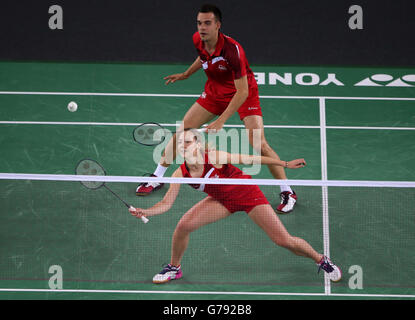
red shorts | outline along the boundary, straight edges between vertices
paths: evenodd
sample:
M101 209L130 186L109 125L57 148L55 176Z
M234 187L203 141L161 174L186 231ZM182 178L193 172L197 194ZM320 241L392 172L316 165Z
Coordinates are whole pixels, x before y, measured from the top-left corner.
M227 100L217 99L216 100L214 96L204 93L195 101L208 111L216 115L221 115L228 106L231 100L231 99ZM250 92L250 94L244 103L240 107L238 111L241 121L247 116L253 115L257 115L262 116L262 112L261 110L259 98L257 89L256 92Z
M254 202L248 203L247 204L227 202L221 202L221 203L229 212L233 213L239 211L243 211L247 213L247 214L258 205L269 204L268 200L266 199L262 199Z
M254 185L245 185L247 186L239 185L237 191L239 193L235 197L235 191L229 193L223 192L218 193L214 192L208 194L223 205L229 212L233 213L239 211L244 211L248 213L258 205L269 204L269 202L258 186ZM231 194L234 195L232 198Z

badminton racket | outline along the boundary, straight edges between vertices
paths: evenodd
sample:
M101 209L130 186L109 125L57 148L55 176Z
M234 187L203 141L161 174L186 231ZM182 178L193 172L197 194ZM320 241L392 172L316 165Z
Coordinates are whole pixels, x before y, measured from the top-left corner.
M133 131L133 137L136 142L142 145L149 146L155 146L160 144L165 141L166 138L169 134L172 135L177 132L165 128L158 123L154 122L148 122L138 125ZM203 128L201 129L194 129L201 133L207 129ZM183 130L190 130L190 128L187 128Z
M104 169L99 163L94 160L88 159L82 159L77 165L75 171L76 175L86 175L103 176L107 175ZM85 187L92 190L96 190L103 187L107 190L123 203L129 209L134 207L130 205L111 189L106 185L104 181L79 181ZM145 224L149 221L146 217L142 216L141 219Z

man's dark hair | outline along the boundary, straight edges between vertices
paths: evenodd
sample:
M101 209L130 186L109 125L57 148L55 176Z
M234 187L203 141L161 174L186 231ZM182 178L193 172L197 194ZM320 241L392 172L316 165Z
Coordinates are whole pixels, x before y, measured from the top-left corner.
M217 21L222 22L222 14L219 8L214 5L210 4L206 4L202 5L199 11L199 12L204 13L208 13L212 12L214 15Z

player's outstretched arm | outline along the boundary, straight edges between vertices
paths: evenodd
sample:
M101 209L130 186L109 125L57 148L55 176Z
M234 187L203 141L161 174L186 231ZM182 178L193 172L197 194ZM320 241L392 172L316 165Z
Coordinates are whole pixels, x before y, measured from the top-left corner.
M129 210L132 215L140 218L143 216L152 216L159 215L164 213L170 209L174 203L180 190L180 184L170 184L169 190L166 193L162 200L157 203L153 206L147 209L137 208L130 208ZM172 177L182 177L180 167L173 173Z
M169 83L173 83L179 80L184 80L191 76L194 73L199 70L202 66L202 64L199 57L197 57L193 64L188 68L185 72L171 75L164 77L164 80L166 80L165 84L168 85Z
M270 157L265 156L245 155L240 155L242 160L241 164L257 164L272 165L276 165L281 166L286 168L295 169L304 167L306 165L306 161L302 158L289 161L285 161L278 159Z
M287 168L293 169L305 167L306 162L303 158L289 161L285 161L271 157L263 156L252 155L234 154L226 153L228 152L214 150L209 153L209 158L214 161L218 164L223 164L227 163L238 164L250 165L254 164L275 165L281 166Z

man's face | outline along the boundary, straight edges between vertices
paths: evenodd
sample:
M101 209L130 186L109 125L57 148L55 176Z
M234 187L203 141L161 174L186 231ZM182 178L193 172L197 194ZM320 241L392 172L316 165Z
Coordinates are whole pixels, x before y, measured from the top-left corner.
M198 31L200 35L202 41L206 42L211 40L217 37L218 31L220 27L220 22L216 20L215 15L211 12L207 13L203 13L199 12L197 18L197 23Z

